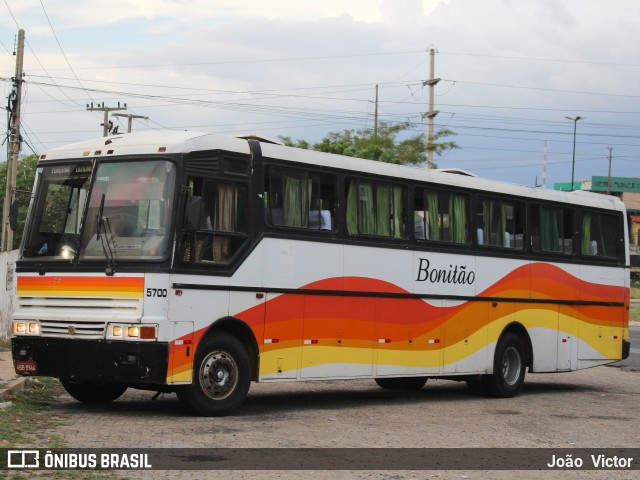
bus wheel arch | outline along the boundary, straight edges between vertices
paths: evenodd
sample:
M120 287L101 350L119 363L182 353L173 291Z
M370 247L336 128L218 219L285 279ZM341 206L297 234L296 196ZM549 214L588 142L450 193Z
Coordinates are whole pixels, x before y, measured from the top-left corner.
M203 336L201 340L210 335L215 335L219 332L225 332L233 336L239 340L246 351L250 361L251 377L251 381L257 381L259 374L259 349L257 341L251 328L243 321L233 317L226 317L220 319L211 325Z
M241 406L247 396L251 380L256 376L257 362L257 344L248 326L242 322L232 319L222 319L211 326L199 341L195 353L193 368L193 379L191 384L179 387L176 391L181 401L194 413L205 416L222 416Z
M522 386L527 368L531 368L533 363L531 342L528 334L523 325L514 322L505 328L497 341L492 363L493 368L492 373L482 376L482 382L486 392L492 397L509 398L518 394Z

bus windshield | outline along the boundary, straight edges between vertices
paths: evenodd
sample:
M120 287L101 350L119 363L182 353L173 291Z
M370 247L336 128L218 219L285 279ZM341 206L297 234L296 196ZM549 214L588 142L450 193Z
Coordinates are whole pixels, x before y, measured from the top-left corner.
M92 167L90 163L82 163L42 167L37 170L36 181L36 195L30 210L25 239L22 250L22 258L36 258L45 257L49 260L69 260L73 258L77 249L79 231L83 207L86 201Z
M80 256L80 260L105 259L105 255L114 257L106 260L159 260L166 257L169 241L176 173L174 164L167 161L149 161L102 163L98 166L88 204Z

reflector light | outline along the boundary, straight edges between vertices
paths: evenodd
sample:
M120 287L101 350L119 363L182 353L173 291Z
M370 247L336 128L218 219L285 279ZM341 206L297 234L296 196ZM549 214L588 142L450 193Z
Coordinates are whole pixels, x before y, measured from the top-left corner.
M156 330L155 326L144 326L139 329L140 331L140 338L143 339L155 339L156 335Z

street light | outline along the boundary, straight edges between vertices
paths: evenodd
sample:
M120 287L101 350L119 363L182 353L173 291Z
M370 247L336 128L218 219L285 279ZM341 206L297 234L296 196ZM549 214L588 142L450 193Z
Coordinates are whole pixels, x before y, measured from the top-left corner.
M584 119L587 117L578 116L574 117L574 118L566 116L565 118L574 122L573 146L573 157L572 164L571 187L571 191L575 190L574 189L574 182L575 162L575 153L576 135L577 121L582 120L580 119Z

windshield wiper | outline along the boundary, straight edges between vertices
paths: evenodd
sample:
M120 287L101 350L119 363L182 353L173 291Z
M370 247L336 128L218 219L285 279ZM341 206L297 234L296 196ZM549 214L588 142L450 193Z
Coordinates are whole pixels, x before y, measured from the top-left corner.
M100 241L107 262L107 266L104 273L108 276L113 276L115 272L115 255L107 237L107 233L108 231L113 239L113 234L110 227L108 218L103 216L105 199L105 194L102 194L101 200L97 216L96 235L96 239Z

